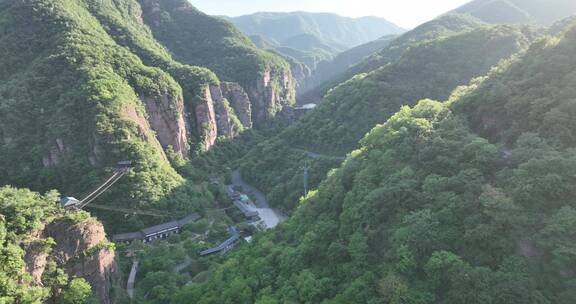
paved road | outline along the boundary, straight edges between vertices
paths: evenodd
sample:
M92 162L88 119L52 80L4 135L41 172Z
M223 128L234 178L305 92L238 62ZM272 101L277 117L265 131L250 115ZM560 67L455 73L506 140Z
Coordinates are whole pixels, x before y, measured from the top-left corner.
M139 262L138 260L134 260L132 266L127 283L127 292L130 299L134 299L134 291L136 275L138 270Z
M256 188L248 184L242 179L241 174L239 170L232 171L232 184L235 186L240 186L245 192L250 194L256 197L256 204L258 208L269 208L268 201L265 194Z
M260 217L264 223L267 228L272 228L276 226L281 222L287 219L287 216L280 212L269 207L269 204L265 194L256 188L248 184L242 179L241 174L239 170L232 171L232 184L236 186L240 186L247 193L253 195L256 199L256 205L254 210L258 212Z

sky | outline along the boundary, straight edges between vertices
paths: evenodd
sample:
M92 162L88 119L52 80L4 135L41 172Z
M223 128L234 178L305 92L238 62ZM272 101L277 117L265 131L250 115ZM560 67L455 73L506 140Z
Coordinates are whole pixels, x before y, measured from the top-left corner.
M382 17L402 27L409 29L434 18L439 15L470 1L471 0L188 0L196 7L207 14L216 15L236 16L260 12L286 12L297 11L320 12L329 12L350 17L375 16Z

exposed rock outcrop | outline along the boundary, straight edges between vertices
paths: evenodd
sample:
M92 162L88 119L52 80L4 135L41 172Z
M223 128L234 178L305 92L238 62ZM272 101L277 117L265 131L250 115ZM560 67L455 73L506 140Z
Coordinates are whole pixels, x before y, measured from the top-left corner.
M95 134L89 142L91 148L91 152L88 158L91 165L93 166L97 166L101 161L105 153L105 152L102 148L97 136Z
M184 118L184 103L182 98L177 98L165 95L157 97L141 97L142 101L145 105L148 116L149 124L156 133L156 137L165 150L170 145L174 151L184 157L187 157L189 151L188 140L188 132Z
M296 86L296 91L298 95L302 92L304 92L310 89L310 83L312 75L312 70L307 65L298 62L291 65L291 72L295 82Z
M160 154L163 160L168 161L166 154L160 143L154 134L147 118L142 115L139 111L137 111L135 107L128 107L125 111L125 116L131 121L135 123L138 127L139 134L138 135L141 139L157 147Z
M2 144L9 144L13 141L13 137L9 135L7 131L0 126L0 139Z
M252 107L249 96L245 91L240 85L236 83L226 82L221 82L221 89L224 97L228 100L236 115L242 124L246 128L252 128L253 124L252 119Z
M45 168L57 166L60 162L60 160L63 156L66 150L66 148L62 139L60 138L56 138L52 144L51 142L51 145L47 154L42 157L42 161L43 165Z
M93 291L101 303L107 304L111 303L110 292L110 282L113 275L116 271L115 257L114 252L104 247L98 247L107 242L103 225L92 218L78 223L62 220L58 220L49 224L42 230L38 232L35 238L40 239L52 238L56 241L56 245L50 253L44 252L34 241L26 250L25 263L26 261L25 271L31 274L33 279L33 284L40 285L43 272L48 261L53 261L63 268L70 277L84 277L91 285Z
M280 111L282 110L283 106L292 104L295 100L295 85L294 80L289 69L284 69L273 74L270 70L265 71L255 85L247 89L247 93L252 103L252 118L254 126L258 127L263 126L270 120Z
M220 86L214 85L210 85L210 90L214 106L215 113L216 117L218 136L222 136L232 138L238 135L239 131L235 129L233 122L233 116L235 115L233 111L230 107L227 100L224 97Z
M196 119L196 129L198 134L201 139L202 147L206 150L210 149L215 143L218 135L218 129L216 120L216 116L214 108L214 102L211 93L210 86L206 86L204 89L203 98L203 102L197 105L194 110L194 114Z

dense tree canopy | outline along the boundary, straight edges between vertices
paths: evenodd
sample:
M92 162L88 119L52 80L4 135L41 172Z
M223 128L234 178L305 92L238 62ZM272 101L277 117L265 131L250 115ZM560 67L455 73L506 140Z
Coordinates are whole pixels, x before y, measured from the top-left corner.
M110 175L116 161L133 159L135 166L101 201L107 204L123 208L155 211L165 209L170 213L185 214L207 208L213 204L212 198L203 186L185 182L186 171L176 172L175 168L187 157L162 144L152 125L144 99L168 99L163 119L169 122L181 115L185 120L188 143L192 151L203 150L203 128L210 127L196 123L195 107L206 102L206 86L219 84L219 78L238 82L246 87L257 88L266 73L270 73L266 90L279 96L273 105L265 103L266 93L250 94L259 111L274 113L285 104L290 103L293 89L288 63L278 56L256 48L246 37L226 22L199 12L185 1L156 1L30 0L26 1L3 1L0 5L0 64L3 68L0 73L0 185L8 184L43 191L56 188L66 194L80 198L96 187ZM105 212L99 214L111 231L141 228L154 222L153 218L125 218ZM233 109L228 106L230 120L237 120ZM158 11L165 19L159 20Z
M355 148L359 139L376 124L384 122L404 105L411 105L423 98L446 99L454 88L465 83L471 79L485 74L501 60L528 46L537 34L529 28L506 26L481 26L471 30L467 29L468 18L460 21L467 30L455 34L450 34L431 41L423 41L406 51L398 60L371 73L358 75L330 91L319 106L311 113L283 132L277 137L258 145L242 160L242 169L247 179L269 193L272 199L272 203L290 211L302 192L302 168L305 157L303 150L339 157L343 157ZM339 162L325 158L307 159L313 163L311 184L315 186L331 168L337 166ZM421 29L415 29L416 33L406 33L408 37L426 36ZM443 21L457 23L454 19L459 20L457 16L452 16ZM431 32L437 35L438 28L431 26ZM403 36L397 39L409 39Z
M556 121L543 119L540 115L571 104L574 97L572 72L576 65L560 55L574 50L575 28L559 38L538 42L528 52L500 65L484 80L456 90L448 103L424 100L413 107L404 106L382 125L378 125L361 140L361 145L341 167L330 172L317 190L310 193L288 222L237 251L226 263L214 268L209 281L184 288L173 298L172 303L509 303L572 303L574 299L574 248L570 245L574 236L576 194L573 185L576 166L574 144L570 138L544 132ZM502 107L520 116L534 115L535 119L525 125L520 123L511 129L494 126L485 134L475 118L492 108L499 114ZM557 99L533 99L550 93L552 83ZM526 84L531 90L513 90L519 84ZM547 69L550 64L563 68Z

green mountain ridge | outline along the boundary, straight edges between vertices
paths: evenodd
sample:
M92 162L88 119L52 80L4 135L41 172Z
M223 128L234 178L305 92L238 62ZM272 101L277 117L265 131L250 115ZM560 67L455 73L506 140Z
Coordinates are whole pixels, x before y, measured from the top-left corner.
M326 85L326 82L332 80L336 77L341 77L344 73L372 55L376 52L383 49L395 40L398 37L394 35L388 35L374 41L369 42L340 53L330 60L325 60L319 63L312 75L306 82L306 87L298 91L299 97L301 97L299 101L302 104L314 102L316 100L307 100L307 95L314 97L317 87L322 85Z
M240 162L242 170L247 180L267 192L272 204L287 211L291 211L297 204L298 199L302 194L302 174L300 168L307 158L312 164L310 183L311 188L318 184L329 170L339 163L329 159L311 159L303 152L291 149L295 147L303 150L341 157L354 150L358 142L374 125L384 122L404 105L412 105L422 98L446 99L454 88L486 73L501 60L506 58L528 46L539 34L525 27L480 25L474 29L446 35L435 40L423 42L411 48L397 61L384 66L368 74L359 75L331 90L321 104L313 111L275 137L257 146Z
M276 51L285 56L289 56L307 65L313 72L319 64L330 65L339 65L341 59L335 57L340 53L347 50L379 39L385 36L399 34L405 31L384 19L374 17L354 18L342 17L334 14L318 13L294 12L290 13L260 13L232 18L228 17L223 17L236 25L249 36L257 39L256 43ZM304 93L319 81L313 78L304 78L299 80L298 93ZM359 61L368 54L364 54L355 59ZM325 72L320 70L319 75ZM328 77L332 74L322 77Z
M490 23L535 24L539 24L549 26L559 20L567 17L576 14L576 2L569 0L551 0L547 1L531 0L475 0L451 11L455 13L466 13Z
M80 196L100 184L118 160L134 160L135 168L101 200L107 204L136 209L169 209L184 214L213 204L210 194L186 181L174 168L181 167L190 153L210 148L218 136L231 137L244 128L266 124L283 106L294 102L294 84L288 63L280 57L257 49L252 43L229 24L199 13L187 1L156 1L29 0L25 1L1 1L0 6L0 42L1 48L0 95L0 163L0 184L9 184L41 191L55 188L69 195ZM186 59L175 45L194 45L201 37L186 29L201 24L216 31L212 34L213 44L206 43ZM178 29L189 33L176 42L169 35L161 44L155 37L166 28L170 28L179 17L199 20L197 24L179 23ZM119 220L122 215L99 214L111 226L141 227L149 221L135 218ZM187 64L201 64L217 71L218 76L208 69ZM158 8L166 19L156 22ZM219 78L237 83L221 82ZM226 52L233 55L222 59ZM188 62L177 62L174 57ZM196 55L203 60L194 61Z
M399 36L381 49L369 54L361 61L340 73L333 75L317 85L304 94L303 99L311 101L318 101L325 95L328 90L350 79L356 75L373 71L378 68L397 60L409 49L427 41L431 41L443 36L456 33L474 28L485 23L480 20L470 16L459 14L448 14L425 23Z
M485 77L474 80L469 86L456 89L447 102L424 100L412 107L405 106L383 124L377 126L361 140L361 145L341 167L331 172L316 191L311 192L288 222L240 249L220 265L213 268L207 281L182 288L172 299L172 303L220 303L232 300L241 303L506 303L572 303L574 299L573 241L576 219L573 178L576 168L573 139L564 131L574 129L566 120L551 117L571 112L574 105L574 50L576 46L576 24L564 36L539 40L527 50L501 63ZM488 116L492 118L487 128L477 118ZM505 118L511 118L512 130L508 131L509 124Z
M379 18L350 19L331 14L287 13L262 13L236 18L257 33L249 36L227 18L205 15L186 0L0 0L0 303L289 304L572 304L576 298L576 121L576 24L573 0L476 0L407 32ZM132 160L122 179L84 210L62 206L61 196L82 198L119 170L119 161ZM108 234L162 229L158 238L111 243ZM196 212L201 218L185 225L176 220ZM315 108L295 106L297 92L299 103L320 100ZM208 247L223 251L204 255Z
M261 35L272 41L278 42L280 44L290 38L296 36L303 34L308 34L313 35L328 43L350 47L354 47L359 45L379 38L386 35L402 33L403 29L381 18L374 17L350 18L339 16L334 14L322 13L293 12L291 13L258 13L239 17L227 18L241 30L250 35Z

